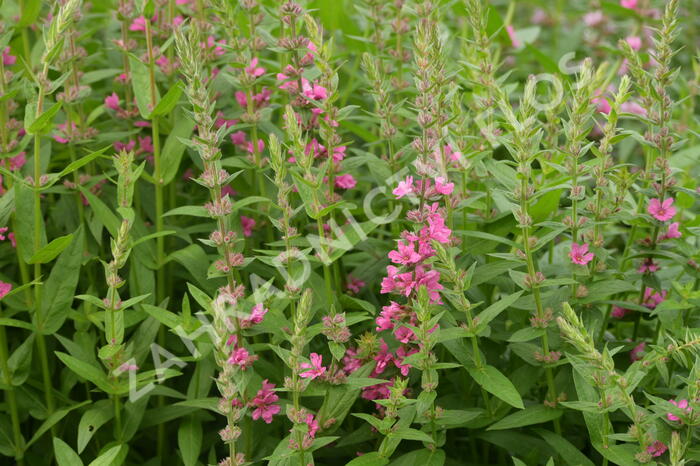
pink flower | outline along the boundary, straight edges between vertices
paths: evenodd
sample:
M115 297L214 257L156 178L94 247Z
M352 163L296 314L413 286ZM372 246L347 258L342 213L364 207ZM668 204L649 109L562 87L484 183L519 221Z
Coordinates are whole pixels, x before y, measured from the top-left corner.
M315 83L310 83L306 78L302 78L302 91L305 96L310 99L315 100L322 100L327 98L327 90L326 88Z
M413 192L413 176L407 176L405 180L400 182L396 188L391 192L399 199L404 196Z
M4 298L11 290L12 288L12 284L0 281L0 299Z
M15 156L5 160L5 164L7 168L11 171L17 171L21 169L25 165L26 161L26 154L23 150Z
M351 174L346 174L335 177L335 186L342 189L353 189L356 185L356 181Z
M255 407L252 413L252 419L255 420L262 418L269 425L272 421L272 416L278 414L280 411L280 406L273 404L279 400L279 397L271 390L275 388L275 384L269 383L267 378L262 383L262 388L258 391L256 396L249 403L249 407Z
M393 329L394 325L392 320L397 318L397 316L403 312L400 305L392 300L389 305L382 307L382 310L376 319L376 331L381 331Z
M16 240L14 232L12 232L8 234L8 238L10 241L12 247L14 248L18 247L17 246Z
M645 258L638 270L638 273L653 273L661 269L658 264L659 263L654 262L653 258Z
M351 275L348 275L347 282L346 286L348 291L352 294L356 294L360 292L361 288L365 286L365 282Z
M637 6L637 0L620 0L620 5L623 7L630 9L635 9Z
M643 107L636 102L632 101L627 101L620 105L621 112L635 114L641 116L646 116L647 112Z
M241 328L249 328L262 322L265 316L268 311L261 303L257 303L259 304L254 305L250 313L249 317L240 320L240 324Z
M630 36L625 39L625 40L630 46L633 50L637 51L641 49L642 45L642 39L638 36Z
M435 190L439 193L444 195L448 195L452 193L454 188L454 183L449 182L445 183L445 179L441 177L437 177L435 180Z
M589 263L594 257L594 253L588 251L588 247L589 247L587 243L580 245L576 243L572 243L571 249L569 255L571 261L575 264L581 265L585 265Z
M237 193L230 185L225 185L221 187L221 196L222 198L226 196L233 197L238 194Z
M117 92L113 92L110 96L108 96L104 99L104 103L105 107L109 108L116 111L121 109L120 108L120 103L119 96L115 93Z
M315 436L319 428L319 426L318 421L314 418L313 414L308 414L306 417L305 422L308 426L308 430L307 435L311 438L315 438Z
M693 410L689 406L688 399L682 399L679 401L673 400L669 400L669 402L678 408L685 411L687 413L689 413ZM666 417L671 421L680 421L679 417L669 412Z
M388 349L388 346L384 340L380 338L380 351L372 358L375 362L375 368L371 375L374 377L383 373L391 362L393 361L393 357L391 353Z
M675 202L673 198L670 197L661 202L658 198L650 199L647 211L656 219L660 221L664 222L671 219L676 213L676 209L671 205Z
M348 348L346 351L342 361L344 365L343 370L347 375L351 374L361 367L362 363L361 359L357 358L358 349Z
M443 244L447 244L450 240L451 230L446 227L444 218L438 213L428 216L428 226L421 229L421 234L431 240L435 240Z
M589 27L594 27L600 24L604 21L605 17L602 11L599 10L587 13L583 17L584 24Z
M415 245L411 242L406 243L402 241L398 241L397 250L393 250L389 252L388 257L395 263L404 265L408 265L419 262L422 256L415 251Z
M509 37L511 41L512 46L518 49L521 45L521 43L518 39L514 28L512 25L507 25L506 28Z
M630 310L619 306L614 306L611 313L611 316L615 318L620 319L622 318L630 312L632 312Z
M265 69L257 65L259 61L257 57L256 57L251 60L251 61L248 67L244 68L244 71L252 77L257 78L265 74Z
M611 107L607 99L608 98L603 97L599 95L599 96L592 98L591 101L592 103L596 104L598 113L602 113L609 114L611 110Z
M134 31L145 31L146 27L146 18L142 15L134 19L129 28L129 30Z
M671 239L680 238L681 234L679 230L679 224L678 222L674 222L669 225L669 226L666 233L664 235L663 234L661 239Z
M645 349L646 344L645 342L641 342L641 343L634 347L630 352L630 360L633 362L640 360Z
M254 355L250 355L247 349L240 347L233 350L227 362L230 364L238 366L243 370L245 370L253 364L253 363L258 357Z
M245 237L249 237L252 236L252 231L256 224L256 221L252 218L251 218L241 215L240 218L241 226Z
M132 140L127 143L125 143L118 141L114 141L113 145L116 151L128 151L126 152L133 150L136 144L136 142Z
M667 446L662 442L657 440L647 447L647 453L651 454L654 458L662 455L667 451ZM636 5L636 0L634 0L634 1Z
M655 292L652 288L648 287L645 290L642 304L646 307L650 309L654 309L665 300L668 291Z
M16 57L10 54L11 49L10 46L6 46L2 53L3 66L10 66L15 64L16 62Z
M300 377L314 379L322 375L326 372L326 368L322 364L322 356L316 353L311 353L310 356L311 363L303 363L299 366L303 369L308 369L308 370L299 374Z
M419 349L414 348L407 351L402 345L396 351L396 356L394 359L394 365L399 369L403 377L407 377L412 366L409 364L403 364L404 359L413 354L417 353Z

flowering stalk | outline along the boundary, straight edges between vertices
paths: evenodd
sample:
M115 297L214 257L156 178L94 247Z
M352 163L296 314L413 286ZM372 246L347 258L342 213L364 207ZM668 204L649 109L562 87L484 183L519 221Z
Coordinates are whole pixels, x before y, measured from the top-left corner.
M575 347L578 352L577 357L583 359L598 373L597 384L603 388L601 395L605 396L606 390L614 389L626 409L626 415L633 421L635 429L629 431L636 439L640 447L637 457L642 463L641 459L647 454L647 447L651 444L646 432L647 414L645 410L637 405L633 397L629 392L627 380L616 372L611 354L605 349L602 354L596 349L594 342L579 317L567 303L563 303L563 316L557 317L557 322L565 339ZM610 424L605 411L606 425ZM611 404L606 397L603 404Z
M62 36L69 27L81 3L81 0L69 0L60 6L44 36L44 52L41 58L42 67L40 72L34 79L37 87L36 100L33 106L34 121L37 121L44 111L44 100L50 93L52 87L48 77L49 70L63 48ZM41 188L43 184L41 170L41 133L44 128L37 128L34 132L33 183L34 196L33 209L33 253L39 251L42 245L43 220L41 206ZM48 414L52 414L54 410L53 390L48 362L48 356L45 339L41 329L37 329L37 342L42 370L45 396ZM41 265L38 261L34 266L34 279L36 283L34 290L34 308L36 313L41 312ZM27 128L28 133L32 129Z
M534 192L531 164L537 154L542 134L538 127L534 105L536 79L532 76L528 79L517 117L502 90L498 96L498 103L511 130L508 142L506 146L518 166L517 171L519 182L515 187L512 195L519 205L514 212L522 237L522 255L526 263L527 271L524 282L525 288L531 290L535 304L535 319L544 330L541 339L542 354L538 357L544 364L548 390L547 404L556 405L558 396L556 390L551 364L559 358L559 353L550 351L547 329L551 320L551 313L544 310L539 287L545 279L544 275L537 270L533 249L537 242L537 238L531 235L533 221L529 211ZM559 420L555 419L554 423L557 433L561 432Z

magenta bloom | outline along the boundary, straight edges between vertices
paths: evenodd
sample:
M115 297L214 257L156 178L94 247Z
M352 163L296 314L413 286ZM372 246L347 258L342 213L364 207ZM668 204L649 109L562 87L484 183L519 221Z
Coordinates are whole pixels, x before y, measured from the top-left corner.
M106 107L116 111L121 109L120 108L120 101L118 96L115 91L111 95L106 97L104 101L105 108Z
M651 215L656 219L663 222L670 220L676 213L675 207L673 207L674 199L669 197L662 202L658 198L650 199L647 211Z
M261 303L254 305L248 318L241 319L240 324L241 328L249 328L253 326L262 322L265 316L268 311Z
M631 9L635 9L637 6L637 0L620 0L620 5L626 8Z
M674 400L669 400L669 402L678 408L690 414L691 410L687 399L682 399L678 401ZM671 421L680 421L679 417L669 412L666 417Z
M407 265L419 262L421 259L421 255L416 252L414 243L410 242L407 243L402 241L398 241L397 250L389 252L388 256L393 262L398 264Z
M130 31L145 31L146 27L146 20L144 16L143 15L134 19L129 28Z
M630 312L630 310L619 306L614 306L611 312L611 316L615 318L620 319Z
M437 192L444 195L448 195L452 193L454 188L454 183L449 182L445 183L445 179L441 177L437 177L435 180L435 188Z
M306 423L308 427L308 431L307 435L311 438L315 438L315 436L319 428L319 426L318 421L314 418L313 414L309 414L306 416L305 423Z
M650 309L654 309L665 300L668 291L655 292L652 288L648 287L645 290L642 304L646 307Z
M642 45L642 41L640 37L638 36L630 36L625 39L625 40L630 46L633 50L637 51L641 49Z
M400 182L396 188L391 192L399 199L404 196L413 192L413 176L407 176L405 180Z
M645 342L641 342L641 343L634 347L630 352L630 360L633 362L640 360L644 351L646 346Z
M647 453L651 454L653 457L657 457L662 455L666 452L667 448L667 446L662 442L657 440L647 447Z
M592 97L591 102L597 105L597 111L600 113L609 114L611 110L611 107L608 100L604 97L599 95L599 96L593 98Z
M322 375L326 372L326 368L322 364L322 356L316 353L311 353L310 356L311 363L303 363L299 366L303 369L308 369L308 370L299 374L300 377L314 379Z
M342 189L353 189L356 185L356 181L351 174L345 174L339 176L335 178L335 186Z
M3 50L2 55L3 65L6 66L10 66L15 64L16 62L16 56L14 56L10 54L11 48L8 46Z
M605 19L603 12L598 10L592 12L586 13L583 17L584 24L589 27L594 27L602 23Z
M251 218L241 215L240 218L241 225L243 232L244 237L248 237L252 236L252 233L253 229L256 225L256 221L252 218Z
M636 102L632 101L627 101L620 105L620 110L625 113L629 113L638 115L642 116L646 116L647 112L643 107Z
M261 76L265 73L265 69L259 66L258 65L259 61L257 57L254 57L251 61L248 67L243 70L252 77L257 78Z
M0 299L4 298L11 290L12 288L12 284L0 281Z
M518 49L521 45L521 43L518 39L514 28L512 25L507 25L506 28L509 37L511 41L512 46Z
M580 245L576 243L572 243L571 249L569 255L571 260L574 264L585 265L589 263L594 257L594 253L588 251L588 247L589 247L587 243Z
M280 406L273 404L279 400L279 398L273 390L275 388L275 384L269 383L266 378L262 383L262 388L258 391L256 396L250 401L249 406L255 408L252 413L252 419L255 420L262 418L269 425L272 421L272 416L278 414L280 411Z
M669 225L667 232L664 234L662 239L669 239L680 238L681 234L679 230L679 224L678 222L674 222Z

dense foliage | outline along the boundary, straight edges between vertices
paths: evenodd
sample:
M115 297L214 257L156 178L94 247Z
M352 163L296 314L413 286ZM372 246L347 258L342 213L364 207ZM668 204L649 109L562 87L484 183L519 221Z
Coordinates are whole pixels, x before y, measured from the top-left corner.
M700 313L700 219L697 214L700 139L695 103L700 87L700 63L697 59L698 0L638 0L567 2L560 0L93 0L0 0L0 389L0 463L27 465L309 465L664 464L678 466L700 462Z

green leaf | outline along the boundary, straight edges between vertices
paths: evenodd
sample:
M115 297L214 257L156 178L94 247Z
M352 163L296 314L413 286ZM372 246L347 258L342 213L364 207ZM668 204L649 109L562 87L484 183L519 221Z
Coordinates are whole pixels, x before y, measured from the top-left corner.
M114 394L115 392L105 373L100 368L96 367L89 363L80 360L63 352L57 351L54 353L67 367L81 377L91 382L103 391L109 394Z
M73 240L73 234L67 234L69 235L62 236L55 239L35 253L28 261L29 264L44 264L50 262L62 252Z
M184 116L181 110L175 109L175 123L166 140L162 150L161 159L162 170L161 175L165 185L169 184L175 177L179 169L182 157L187 146L181 142L180 138L186 139L190 137L193 131L195 125L193 120Z
M65 417L71 411L91 403L90 399L68 407L62 408L55 411L46 419L36 431L33 436L26 445L27 449L38 440L57 423Z
M103 453L87 466L111 466L115 460L121 452L123 445L118 445L109 449Z
M402 439L420 441L424 442L433 443L433 439L429 435L424 432L414 429L408 428L399 429L393 430L389 433L389 436L394 436Z
M142 118L150 120L152 104L156 104L159 99L159 93L156 85L156 102L151 102L151 97L150 76L148 67L140 60L135 56L130 54L129 58L132 80L132 85L138 109Z
M90 409L83 414L79 422L77 437L77 444L78 452L82 453L92 438L96 433L98 429L114 417L114 413L112 405L109 400L100 400Z
M40 134L44 132L50 124L51 121L55 115L60 109L62 105L62 101L59 101L54 104L37 118L31 122L30 126L25 127L27 134Z
M107 146L99 150L91 153L79 159L72 162L63 169L58 175L59 178L63 177L84 166L100 156L112 146Z
M377 452L370 452L355 458L346 464L346 466L383 466L389 463L389 460L383 457Z
M566 463L572 466L592 466L595 464L586 457L580 450L580 449L573 445L567 440L561 436L552 432L542 429L534 429L544 440L544 441L556 451Z
M181 81L178 81L169 88L167 92L157 104L151 113L151 117L166 115L170 113L175 105L177 104L183 91L183 86Z
M478 314L478 324L475 333L479 333L486 328L487 325L503 311L509 307L522 295L523 291L519 291L499 300Z
M34 202L33 189L24 183L20 182L15 184L14 188L15 192L15 211L23 214L15 216L16 224L16 235L17 247L21 254L24 261L27 262L35 253L33 238L35 226L34 225ZM40 231L41 236L40 247L46 244L46 237L43 216L40 216L40 223L37 227Z
M165 309L155 306L148 304L144 304L142 307L144 311L150 315L163 324L172 329L176 328L181 325L181 318L176 314Z
M487 391L514 407L523 409L524 406L520 395L510 380L497 369L489 364L479 369L472 366L467 366L466 369L475 381Z
M83 187L79 186L80 191L86 198L95 216L100 223L105 226L112 237L117 237L119 228L121 223L118 218L109 208L106 204L91 192Z
M42 295L41 312L34 313L33 322L38 332L45 334L51 334L57 331L63 324L71 308L80 274L81 263L83 256L83 233L81 225L74 234L71 244L62 252L53 267L49 276L42 289Z
M490 426L487 430L502 430L516 428L551 421L558 418L563 414L563 410L547 407L543 405L534 405L511 414Z
M201 422L190 417L188 417L180 423L178 431L178 444L182 457L183 463L187 466L193 466L197 464L202 442L202 429Z
M53 441L54 455L58 466L82 466L83 463L78 454L66 443L62 440L54 436Z
M22 4L22 13L21 17L19 21L16 25L17 30L20 30L34 24L39 16L43 2L40 0L25 0Z
M210 216L205 207L194 205L189 206L183 206L172 209L164 213L162 217L177 215L181 215L199 217L210 217Z

